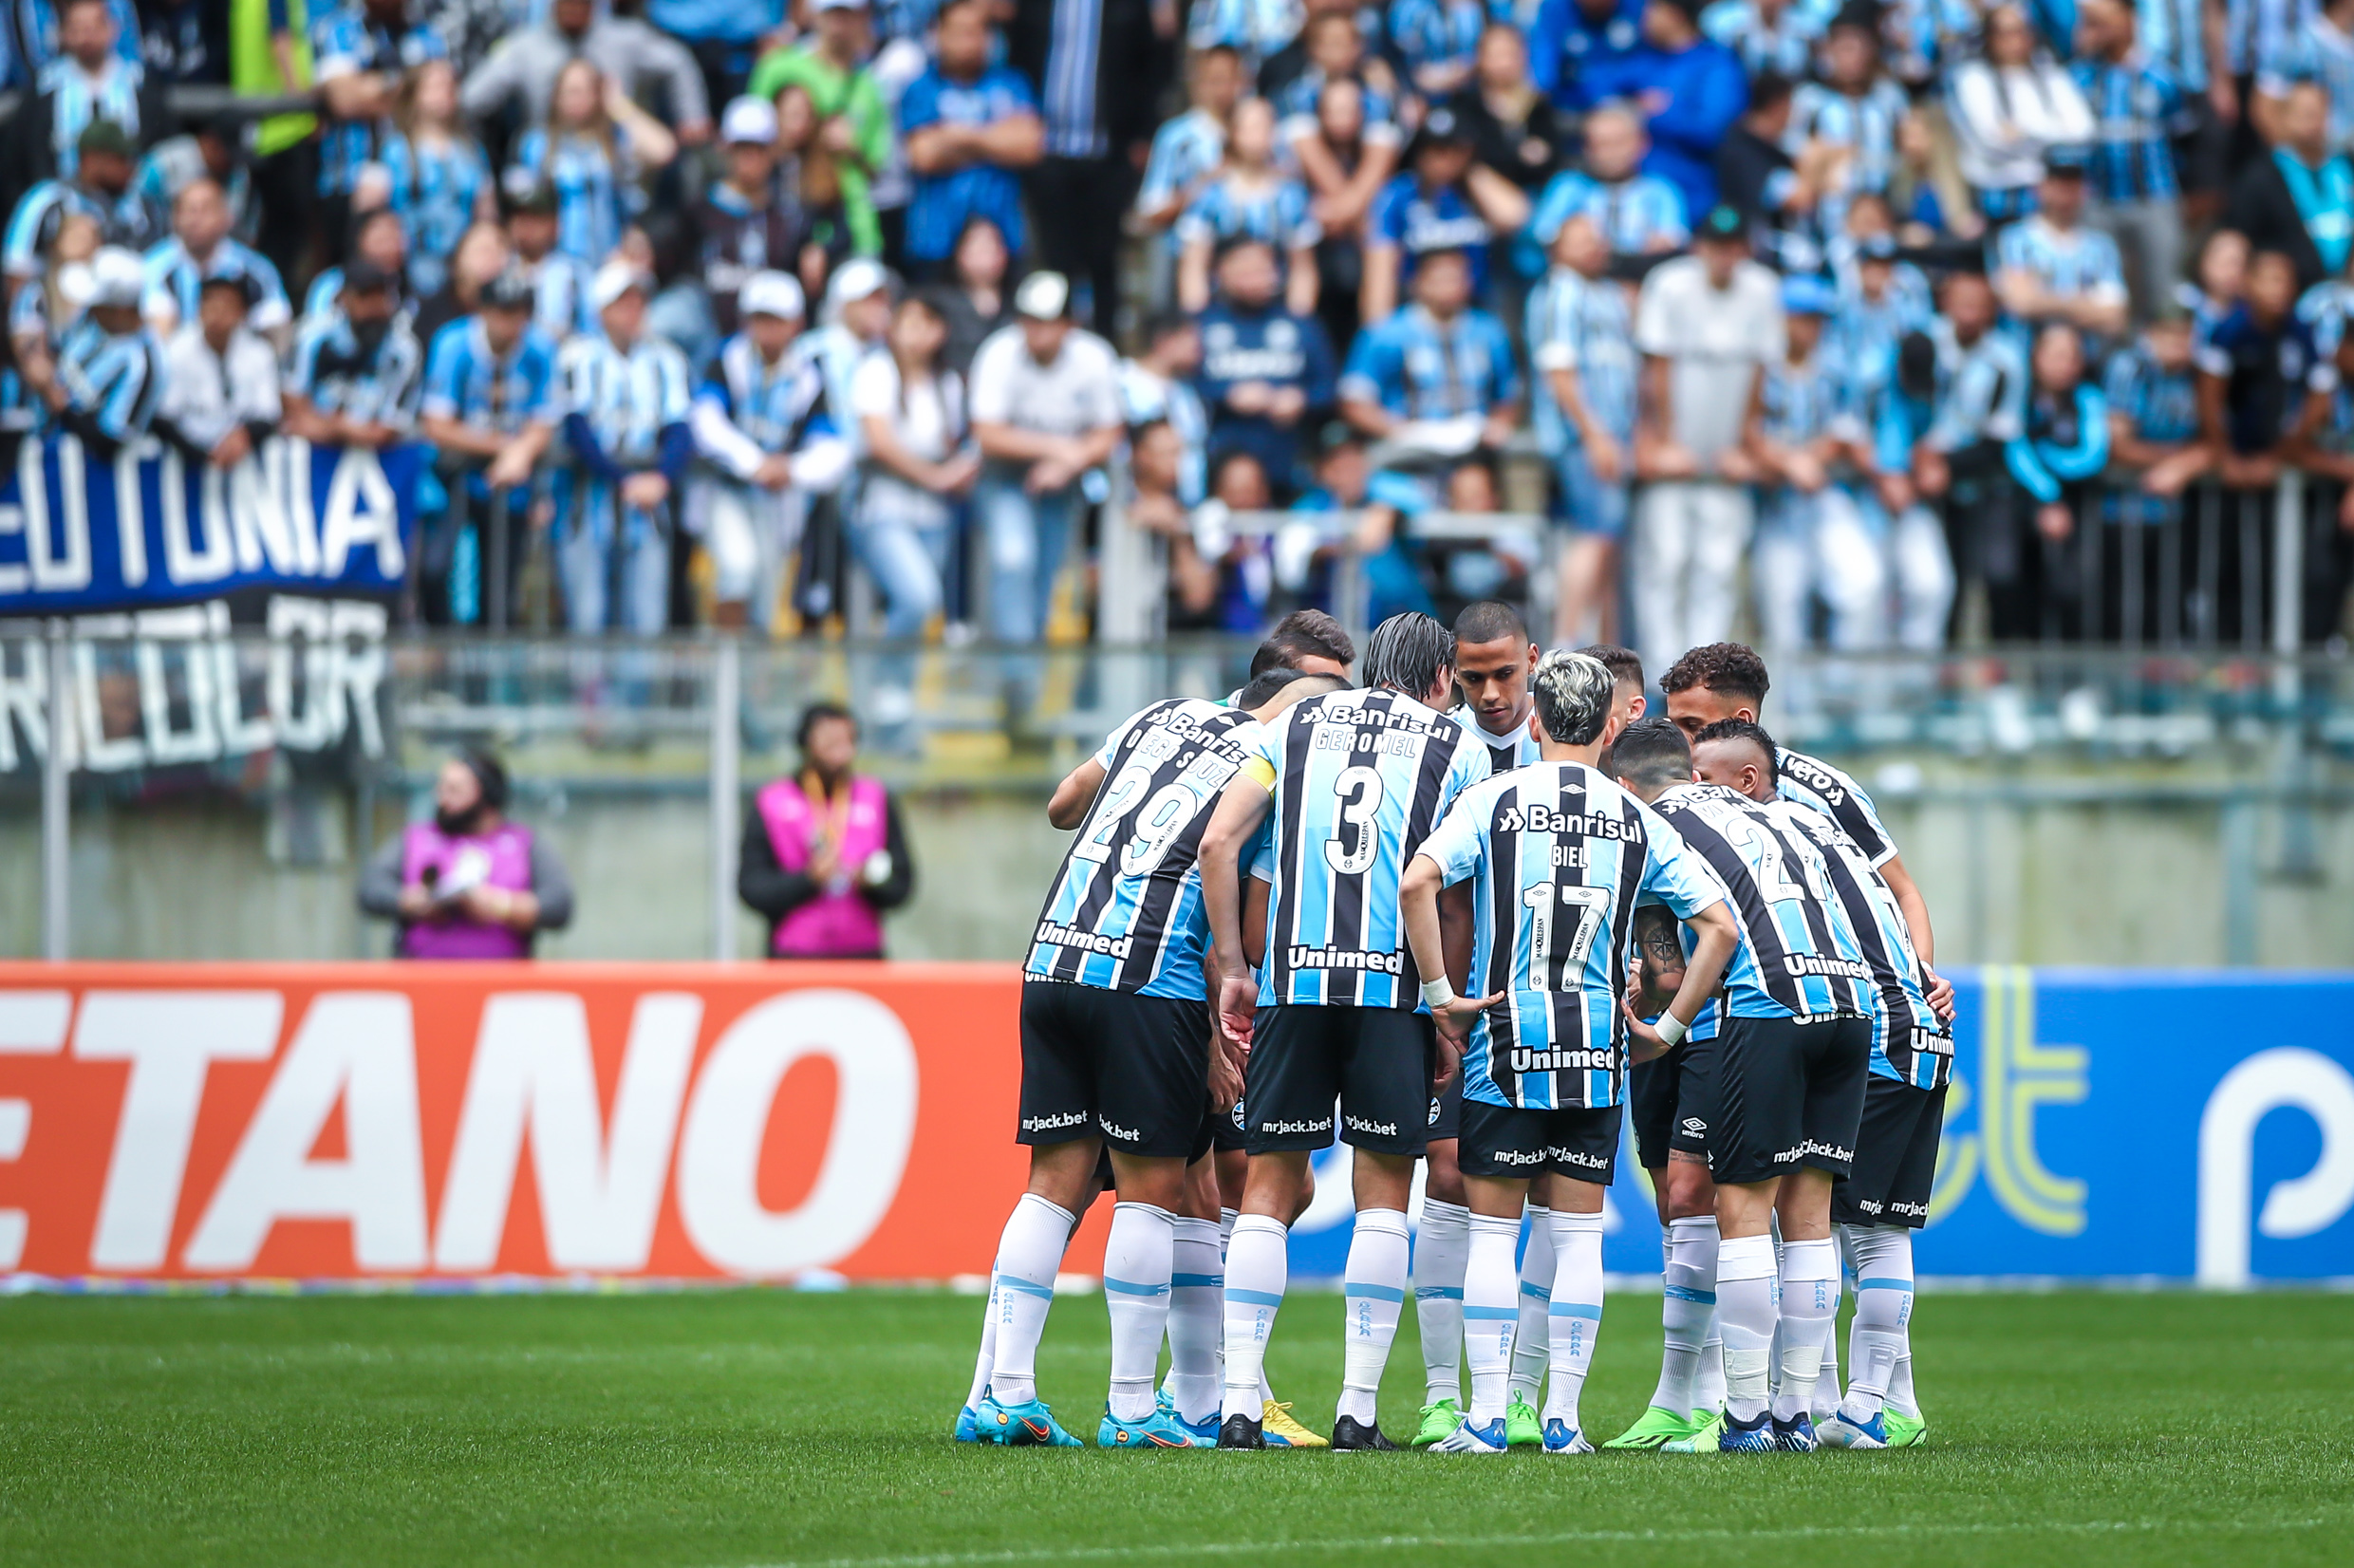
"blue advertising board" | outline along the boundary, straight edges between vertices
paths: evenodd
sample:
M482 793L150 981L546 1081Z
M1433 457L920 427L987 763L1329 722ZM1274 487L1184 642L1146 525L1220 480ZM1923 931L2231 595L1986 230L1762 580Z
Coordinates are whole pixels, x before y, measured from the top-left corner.
M267 442L255 456L227 470L188 460L154 440L128 447L112 461L98 460L72 436L22 444L14 469L0 477L0 617L87 614L187 604L255 588L358 598L391 596L403 583L416 536L415 482L428 451L414 445L377 451L318 447L283 437Z
M1921 1275L1992 1279L2143 1279L2233 1287L2266 1281L2354 1280L2354 975L1994 967L1957 971L1956 1063L1928 1225L1915 1241ZM1656 1275L1662 1260L1653 1198L1634 1160L1632 1133L1622 1138L1617 1178L1609 1195L1604 1264L1614 1273ZM1293 1231L1292 1268L1296 1278L1338 1277L1351 1234L1346 1151L1317 1156L1318 1198Z

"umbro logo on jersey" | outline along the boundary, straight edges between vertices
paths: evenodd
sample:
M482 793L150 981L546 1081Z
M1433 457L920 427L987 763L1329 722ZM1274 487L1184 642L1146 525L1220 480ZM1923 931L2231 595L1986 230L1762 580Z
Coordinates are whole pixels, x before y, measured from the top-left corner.
M1705 1134L1708 1129L1706 1122L1698 1117L1688 1117L1683 1120L1681 1127L1686 1133L1696 1136Z
M1345 1118L1345 1124L1350 1130L1388 1137L1399 1136L1399 1129L1396 1124L1375 1122L1352 1115Z
M1088 1112L1081 1111L1021 1118L1021 1129L1025 1131L1046 1131L1085 1125L1090 1119Z

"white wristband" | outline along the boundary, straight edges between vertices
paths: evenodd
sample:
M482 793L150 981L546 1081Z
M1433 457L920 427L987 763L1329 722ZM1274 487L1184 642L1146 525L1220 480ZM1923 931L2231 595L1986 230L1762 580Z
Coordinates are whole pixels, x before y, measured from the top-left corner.
M1670 1012L1664 1012L1653 1026L1656 1034L1666 1046L1672 1047L1683 1041L1687 1035L1690 1026L1677 1018Z
M1424 1001L1434 1010L1443 1008L1456 1000L1456 995L1448 979L1441 978L1424 982L1420 988Z

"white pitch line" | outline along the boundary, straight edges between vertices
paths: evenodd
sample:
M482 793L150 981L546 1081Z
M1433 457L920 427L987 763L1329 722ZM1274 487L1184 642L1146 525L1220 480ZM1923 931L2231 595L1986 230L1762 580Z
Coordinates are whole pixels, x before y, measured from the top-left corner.
M1775 1529L1598 1530L1541 1534L1395 1536L1346 1539L1299 1539L1266 1541L1171 1543L786 1560L752 1568L979 1568L998 1564L1084 1562L1117 1559L1266 1554L1305 1551L1352 1552L1395 1549L1466 1549L1616 1543L1754 1542L1865 1537L2017 1535L2048 1532L2079 1534L2263 1532L2320 1527L2330 1521L2321 1519L2217 1521L2154 1520L1824 1526L1797 1526Z

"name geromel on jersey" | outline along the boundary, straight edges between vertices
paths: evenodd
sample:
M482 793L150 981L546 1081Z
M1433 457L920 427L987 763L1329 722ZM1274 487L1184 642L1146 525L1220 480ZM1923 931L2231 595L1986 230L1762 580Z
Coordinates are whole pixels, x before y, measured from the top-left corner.
M1912 943L1910 930L1896 898L1861 846L1820 806L1785 797L1766 807L1820 848L1832 888L1854 929L1881 1005L1875 1016L1874 1073L1923 1089L1935 1089L1950 1080L1954 1042L1927 1001L1928 976Z
M1196 998L1205 996L1197 855L1200 840L1223 790L1257 750L1258 724L1248 713L1198 699L1172 699L1150 705L1130 719L1095 755L1106 777L1068 849L1039 917L1024 973L1036 977L1151 996Z

